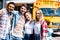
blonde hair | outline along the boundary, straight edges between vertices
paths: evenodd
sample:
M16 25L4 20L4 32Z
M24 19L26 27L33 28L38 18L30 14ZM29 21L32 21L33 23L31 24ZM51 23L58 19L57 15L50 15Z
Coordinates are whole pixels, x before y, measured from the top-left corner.
M39 11L41 17L40 20L44 20L44 18L43 13L41 9L39 9L35 12Z

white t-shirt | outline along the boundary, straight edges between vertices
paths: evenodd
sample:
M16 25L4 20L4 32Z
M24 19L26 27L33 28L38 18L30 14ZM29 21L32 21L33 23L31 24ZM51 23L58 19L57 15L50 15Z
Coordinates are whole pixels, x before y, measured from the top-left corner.
M40 34L41 26L42 25L38 22L36 22L34 26L34 33L36 34Z
M33 24L31 25L28 21L25 25L25 30L23 31L27 34L32 34L33 32Z

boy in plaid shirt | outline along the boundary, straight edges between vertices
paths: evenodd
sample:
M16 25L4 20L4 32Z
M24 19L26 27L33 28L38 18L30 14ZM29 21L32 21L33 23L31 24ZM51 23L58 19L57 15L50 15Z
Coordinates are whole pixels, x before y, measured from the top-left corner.
M9 32L11 28L12 24L11 26L12 22L11 23L12 20L14 11L15 5L15 3L13 2L9 2L7 6L7 8L0 10L0 20L1 18L0 23L0 27L1 25L0 31L1 29L0 34L0 39L3 40L9 40L10 36L9 38L10 35Z
M3 11L1 15L0 13L0 39L5 39L8 32L8 30L10 26L10 21L7 15L6 15Z

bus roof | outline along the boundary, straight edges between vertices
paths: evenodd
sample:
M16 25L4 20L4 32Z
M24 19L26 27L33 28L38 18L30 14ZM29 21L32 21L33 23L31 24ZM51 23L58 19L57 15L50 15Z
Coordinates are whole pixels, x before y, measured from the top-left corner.
M33 3L37 0L16 0L18 1L14 0L9 1L5 2L8 4L9 2L20 3Z

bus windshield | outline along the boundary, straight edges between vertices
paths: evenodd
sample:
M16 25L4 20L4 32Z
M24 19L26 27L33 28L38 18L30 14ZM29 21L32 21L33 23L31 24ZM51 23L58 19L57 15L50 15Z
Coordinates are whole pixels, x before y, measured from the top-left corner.
M40 8L42 11L45 17L46 16L60 16L60 8L57 9L55 13L55 9L53 8Z
M60 9L59 7L56 11L56 15L59 16L60 16Z

